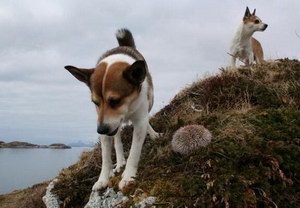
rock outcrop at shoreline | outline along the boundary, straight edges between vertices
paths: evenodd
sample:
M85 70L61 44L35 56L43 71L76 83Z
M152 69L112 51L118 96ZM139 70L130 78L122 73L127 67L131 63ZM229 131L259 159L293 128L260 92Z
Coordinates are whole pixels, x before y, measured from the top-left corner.
M6 143L2 141L0 141L0 148L43 148L60 149L70 149L71 147L67 145L61 143L57 143L49 145L41 145L33 144L26 142L21 142L17 141Z

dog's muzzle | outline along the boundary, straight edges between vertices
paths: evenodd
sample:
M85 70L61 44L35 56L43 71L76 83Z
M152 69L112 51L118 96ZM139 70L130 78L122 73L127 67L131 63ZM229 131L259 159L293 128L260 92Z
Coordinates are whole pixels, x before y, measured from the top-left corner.
M266 30L266 29L268 26L268 24L264 24L264 26L262 30L262 31Z
M117 127L114 131L111 132L111 131L108 125L102 124L101 124L97 126L97 130L98 134L102 134L110 136L113 136L117 133L118 129Z
M114 131L106 135L110 136L113 136L117 133L119 128L116 128Z

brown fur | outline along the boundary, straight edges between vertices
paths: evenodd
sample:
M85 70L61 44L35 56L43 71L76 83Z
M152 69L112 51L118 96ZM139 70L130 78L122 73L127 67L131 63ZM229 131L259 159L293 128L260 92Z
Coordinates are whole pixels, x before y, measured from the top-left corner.
M148 111L150 112L153 106L154 100L154 96L151 95L151 90L153 89L153 85L152 78L149 73L148 71L147 76L147 80L149 88L148 87L147 97L149 101L149 107Z
M254 38L252 38L252 48L254 56L256 63L258 63L259 64L264 62L264 56L262 47L259 41Z
M98 116L98 121L100 122L103 120L104 114L109 117L114 117L120 113L121 113L119 108L125 103L128 103L134 99L138 96L138 91L139 91L138 87L131 84L123 78L123 72L131 66L127 63L121 62L114 63L107 68L107 63L103 62L97 66L94 72L91 77L91 86L92 96L92 100L100 104L96 107ZM120 99L120 103L113 107L109 103L109 99Z
M260 23L261 21L257 16L253 15L249 16L244 16L243 20L244 24L246 24L250 22L253 22L254 23L257 19Z
M116 54L124 54L128 55L137 60L145 60L141 53L138 52L135 48L124 46L119 46L121 47L114 48L110 50L105 53L98 59L97 63L98 63L105 58L111 55ZM147 80L149 88L148 93L148 99L150 103L149 108L149 113L152 108L154 102L153 97L152 95L151 97L151 91L149 91L153 89L153 83L152 78L149 72L148 67L147 70Z
M137 90L137 87L131 84L123 78L123 73L126 69L127 70L130 65L126 63L120 62L111 65L106 75L105 80L105 86L104 93L106 97L107 100L109 95L115 98L122 98L126 97L131 94L134 90ZM113 94L117 93L117 95Z
M98 97L94 100L98 102L98 98L100 103L100 99L102 99L102 94L103 78L106 71L107 64L105 63L100 63L95 69L93 74L91 75L90 80L90 88L92 92L93 95L98 95Z

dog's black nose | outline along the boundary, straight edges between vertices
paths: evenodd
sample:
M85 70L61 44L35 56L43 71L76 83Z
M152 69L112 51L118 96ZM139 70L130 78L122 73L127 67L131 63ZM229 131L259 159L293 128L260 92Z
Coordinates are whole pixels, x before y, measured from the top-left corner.
M108 134L110 129L109 128L107 125L101 124L99 126L98 124L97 131L99 134Z
M268 26L268 23L267 25L266 23L264 28L265 30Z

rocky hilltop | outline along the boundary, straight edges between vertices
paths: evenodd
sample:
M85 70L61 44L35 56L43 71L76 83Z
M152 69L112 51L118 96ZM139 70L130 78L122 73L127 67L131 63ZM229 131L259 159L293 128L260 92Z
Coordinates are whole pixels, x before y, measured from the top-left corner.
M41 145L33 144L26 142L21 142L17 141L6 143L2 141L0 141L0 148L43 148L60 149L67 149L71 148L71 147L61 143L57 143L49 145Z
M296 60L283 59L249 67L241 67L235 70L229 69L220 69L219 74L197 81L174 97L172 101L150 119L154 129L165 134L155 141L147 139L144 145L137 177L135 182L125 188L122 192L129 198L122 207L135 207L138 202L150 196L156 197L154 205L165 207L300 207L300 83L300 62ZM61 199L63 207L82 207L88 202L92 186L96 181L100 172L101 156L101 150L98 145L92 152L83 154L79 162L61 172L53 191ZM204 125L212 133L213 137L212 141L206 148L183 155L173 152L170 146L173 134L177 129L190 124ZM131 141L131 127L126 127L122 132L122 136L127 156ZM109 186L117 191L121 175L117 175L110 180Z

